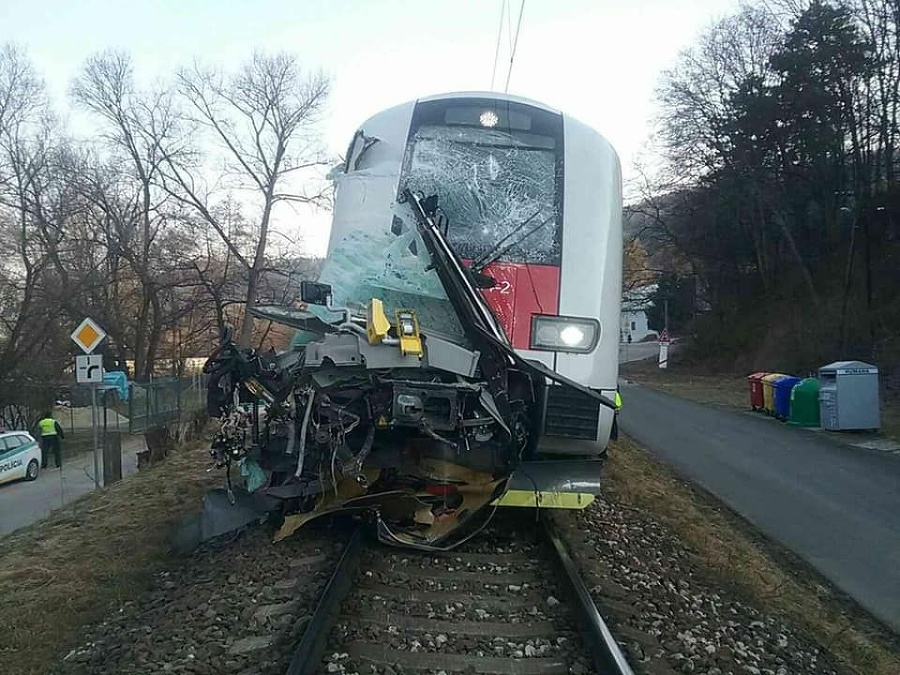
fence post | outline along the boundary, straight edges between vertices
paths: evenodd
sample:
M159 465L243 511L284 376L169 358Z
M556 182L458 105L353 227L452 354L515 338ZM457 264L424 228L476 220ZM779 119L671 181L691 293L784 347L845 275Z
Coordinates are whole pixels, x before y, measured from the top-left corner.
M103 447L103 484L106 486L119 481L122 477L122 457L121 436L119 432L114 432L105 437Z
M127 411L128 409L129 431L130 434L135 433L134 418L134 390L133 381L128 383L129 390Z

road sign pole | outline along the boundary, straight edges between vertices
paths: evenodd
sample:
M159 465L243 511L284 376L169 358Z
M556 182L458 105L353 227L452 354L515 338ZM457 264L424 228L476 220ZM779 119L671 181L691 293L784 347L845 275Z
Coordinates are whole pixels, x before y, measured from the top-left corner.
M97 323L87 316L71 335L71 339L79 346L83 354L76 357L76 382L90 386L92 399L91 407L94 462L94 478L95 488L99 488L101 484L100 471L100 447L99 434L100 416L97 400L97 387L103 383L103 357L99 354L91 354L94 350L106 337L106 333ZM104 437L105 435L105 418L104 421Z
M98 422L99 414L97 406L97 385L91 385L92 399L92 424L93 440L94 462L94 476L95 488L99 489L100 485L99 437L99 426Z

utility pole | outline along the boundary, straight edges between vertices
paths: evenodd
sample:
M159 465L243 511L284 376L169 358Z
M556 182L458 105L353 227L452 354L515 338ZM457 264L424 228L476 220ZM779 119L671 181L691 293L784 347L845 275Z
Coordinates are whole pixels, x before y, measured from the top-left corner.
M870 349L870 356L872 363L876 363L876 346L874 320L872 308L873 292L871 252L871 234L869 221L871 216L864 217L865 254L866 276L867 300L867 315L869 331ZM885 206L875 208L880 219L884 216Z
M858 226L854 192L835 192L837 196L846 198L846 204L838 209L838 214L846 216L850 225L850 236L842 301L840 332L840 353L843 358L847 345L847 319L850 291L852 285L854 256L856 247L856 230Z

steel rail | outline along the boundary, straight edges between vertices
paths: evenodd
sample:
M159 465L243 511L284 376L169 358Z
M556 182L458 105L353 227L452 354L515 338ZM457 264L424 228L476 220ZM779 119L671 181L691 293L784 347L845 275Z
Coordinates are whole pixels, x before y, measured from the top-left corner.
M584 624L585 637L591 652L597 672L607 675L634 675L618 643L601 616L565 544L548 516L541 512L540 517L544 533L555 551L557 561L562 568L568 588Z
M354 532L342 553L340 558L317 603L315 610L307 623L287 671L287 675L312 675L321 669L323 656L325 652L330 631L340 614L341 604L350 589L360 561L363 548L363 527L359 526Z

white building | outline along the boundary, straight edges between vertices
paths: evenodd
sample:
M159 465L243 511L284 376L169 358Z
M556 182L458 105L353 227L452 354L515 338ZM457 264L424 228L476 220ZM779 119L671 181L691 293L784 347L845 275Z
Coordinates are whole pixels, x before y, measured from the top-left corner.
M656 335L655 331L649 329L646 310L651 303L651 298L657 289L656 283L627 291L623 296L620 323L620 342L628 342L629 335L632 342L638 342L650 335Z

